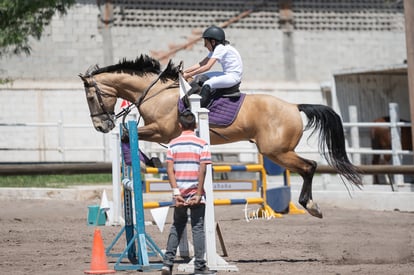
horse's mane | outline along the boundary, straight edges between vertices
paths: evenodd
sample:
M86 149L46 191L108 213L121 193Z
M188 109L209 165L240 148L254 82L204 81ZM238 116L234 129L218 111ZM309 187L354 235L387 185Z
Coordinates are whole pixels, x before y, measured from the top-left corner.
M149 73L156 74L161 74L161 66L159 61L147 55L142 55L133 60L126 60L126 58L120 60L118 64L112 65L105 67L100 68L98 65L93 66L88 69L85 74L87 76L91 76L96 75L102 73L126 73L139 75L141 76ZM170 60L163 72L160 78L163 82L168 79L177 80L180 66L175 66L171 60Z

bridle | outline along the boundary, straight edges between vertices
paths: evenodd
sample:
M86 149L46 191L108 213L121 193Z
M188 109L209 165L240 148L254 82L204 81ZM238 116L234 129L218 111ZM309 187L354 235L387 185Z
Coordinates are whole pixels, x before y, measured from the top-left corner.
M84 87L87 88L94 87L95 89L96 95L100 108L101 108L101 112L95 113L91 113L90 116L91 118L104 115L108 118L107 119L114 123L116 116L114 112L111 112L107 110L103 101L103 97L112 97L114 96L105 93L101 90L97 84L97 83L93 77L94 76L88 76L92 79L92 83L87 82L84 82Z

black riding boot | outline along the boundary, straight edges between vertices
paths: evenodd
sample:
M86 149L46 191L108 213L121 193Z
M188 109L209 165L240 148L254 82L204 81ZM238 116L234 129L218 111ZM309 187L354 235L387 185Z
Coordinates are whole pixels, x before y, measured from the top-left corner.
M208 85L203 85L201 89L200 96L202 97L200 103L201 107L207 107L209 104L211 100L211 87Z
M191 108L189 98L192 94L199 94L201 89L201 87L198 83L194 82L192 82L191 84L190 82L191 89L187 91L186 95L182 98L185 108Z
M201 85L197 82L194 81L190 83L191 88L188 92L187 90L187 95L189 96L193 94L199 94L201 89Z

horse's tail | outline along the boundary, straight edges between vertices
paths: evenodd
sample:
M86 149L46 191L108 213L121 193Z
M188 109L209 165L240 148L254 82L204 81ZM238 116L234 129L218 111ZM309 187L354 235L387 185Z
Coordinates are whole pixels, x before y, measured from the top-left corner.
M343 126L341 119L337 113L330 107L323 105L301 104L297 106L299 110L306 114L308 121L305 130L313 128L312 135L319 129L319 149L327 161L329 165L333 166L339 173L342 176L352 183L358 186L362 185L362 177L357 168L349 161L345 147L345 140Z

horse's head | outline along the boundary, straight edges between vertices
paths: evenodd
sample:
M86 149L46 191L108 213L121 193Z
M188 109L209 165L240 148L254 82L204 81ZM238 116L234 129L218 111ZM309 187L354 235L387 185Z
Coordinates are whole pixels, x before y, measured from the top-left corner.
M131 61L124 59L117 64L101 68L96 65L89 68L85 74L78 74L84 84L88 104L93 124L96 130L105 133L107 133L115 127L115 123L116 117L114 111L117 98L122 98L134 103L139 108L148 99L152 98L169 87L173 87L177 80L180 66L176 66L170 61L162 72L158 61L146 55L142 55ZM147 117L149 121L153 121L165 111L154 114L156 109L147 104L147 108L143 107L143 118ZM167 113L172 108L167 108ZM151 92L155 93L148 97Z
M96 81L93 76L87 74L85 75L79 74L79 76L82 80L84 84L87 102L89 107L90 113L91 118L95 129L100 132L107 133L113 129L116 125L116 119L114 109L116 101L116 97L102 90L102 86L101 88Z

